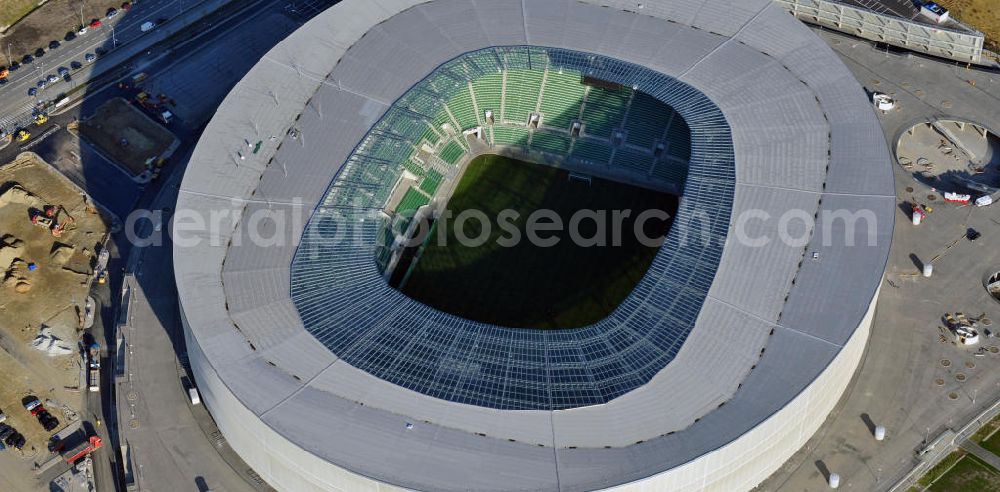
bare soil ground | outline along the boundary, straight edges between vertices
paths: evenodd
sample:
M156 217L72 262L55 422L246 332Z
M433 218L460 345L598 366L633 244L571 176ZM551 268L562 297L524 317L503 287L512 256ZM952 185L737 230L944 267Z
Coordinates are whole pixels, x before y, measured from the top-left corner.
M986 48L996 52L1000 52L1000 7L995 0L941 0L937 2L950 10L952 16L980 31L986 35Z
M11 61L6 59L8 42L11 44L11 55L16 60L20 60L23 55L34 52L38 48L47 48L50 41L55 40L62 42L67 32L77 30L81 23L81 3L83 7L83 18L86 23L95 18L103 18L109 7L118 8L124 0L89 0L85 2L78 0L50 0L36 10L31 11L41 0L0 0L0 43L3 47L0 65L8 65Z
M56 398L79 410L82 399L77 345L82 313L87 298L97 251L107 232L106 222L72 184L34 154L24 153L11 163L0 166L0 285L0 376L0 407L8 417L7 422L27 438L24 455L46 454L46 444L50 436L22 405L22 397L35 394L39 399ZM57 218L68 224L61 237L53 237L50 231L31 222L28 215L31 208L42 208L47 204L64 206L66 212ZM60 343L72 349L68 355L50 356L30 346L44 326ZM60 411L52 409L51 413L61 421L57 431L68 423ZM28 264L38 267L30 270Z
M123 99L115 98L105 103L96 110L95 114L80 123L78 130L81 136L99 149L102 153L115 161L133 175L138 175L147 169L146 160L156 156L162 157L175 146L176 139L174 135Z

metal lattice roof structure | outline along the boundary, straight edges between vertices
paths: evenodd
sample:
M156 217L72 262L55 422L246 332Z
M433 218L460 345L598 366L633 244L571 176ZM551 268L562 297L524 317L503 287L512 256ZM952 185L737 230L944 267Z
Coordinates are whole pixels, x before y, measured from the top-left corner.
M728 124L719 109L702 94L683 83L643 67L600 56L561 49L537 49L535 57L547 56L553 70L583 74L644 91L676 109L692 127L694 148L683 201L676 218L683 229L697 220L704 221L703 237L690 238L682 230L670 235L643 279L612 315L586 328L547 331L497 326L469 320L428 307L389 286L373 260L373 248L382 225L376 218L425 131L422 121L432 118L454 87L440 88L442 80L460 83L479 75L470 71L495 74L499 69L501 51L492 48L466 54L434 71L437 90L427 87L427 78L396 101L347 160L312 217L291 268L291 295L306 329L346 363L393 383L441 399L493 408L551 410L605 403L646 383L675 357L694 323L718 266L728 229L734 187L716 184L733 180L733 150ZM352 240L332 240L334 230L351 230Z
M364 482L427 490L584 490L653 480L673 488L746 488L762 480L809 437L836 401L860 356L888 252L894 212L892 177L884 136L859 84L826 45L770 0L678 0L641 3L618 0L347 0L323 13L272 50L231 92L208 127L189 164L178 201L177 215L221 216L220 227L196 230L175 217L175 270L192 367L207 404L230 443L276 488L353 488ZM535 46L602 57L618 68L604 77L642 86L643 91L666 99L662 84L691 88L688 99L670 101L692 127L692 164L678 218L654 267L632 298L648 300L634 307L644 326L680 327L672 350L650 338L635 339L634 349L651 355L627 373L630 382L606 393L577 393L539 405L524 399L487 401L497 377L486 373L468 400L423 390L333 351L307 329L301 298L292 300L295 251L329 254L319 243L309 251L308 217L335 213L324 198L364 138L411 87L443 64L471 51L500 46ZM411 317L427 314L400 297L389 304L365 304L385 292L360 265L371 261L370 249L340 250L345 268L323 282L352 294L348 302L361 304L350 323L384 337L383 347L405 342L408 331L387 330L401 308ZM542 338L548 383L559 360L578 368L582 354L561 354L563 340ZM701 308L669 319L661 301L648 301L659 282L681 288L673 306ZM683 234L711 219L718 248L679 244ZM844 215L866 217L813 227L808 219ZM698 115L723 116L726 125L697 127ZM261 140L261 153L238 157L241 144ZM481 356L479 348L465 352L466 361ZM581 343L583 330L565 336Z

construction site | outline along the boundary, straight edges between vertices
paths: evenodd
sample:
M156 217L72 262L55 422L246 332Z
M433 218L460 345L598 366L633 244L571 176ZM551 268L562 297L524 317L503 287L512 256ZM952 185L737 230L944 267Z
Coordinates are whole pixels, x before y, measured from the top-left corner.
M47 446L52 436L80 424L79 414L87 389L80 339L83 331L93 320L95 305L88 295L95 271L106 256L101 254L108 230L107 222L95 205L76 187L35 154L22 152L13 162L0 166L0 329L0 373L5 376L0 384L0 408L5 416L2 423L24 437L22 446L9 445L7 450L26 460L44 459L48 453Z
M110 160L122 167L125 171L134 177L138 177L146 173L152 173L162 165L179 145L179 140L170 132L142 111L122 98L114 98L98 107L93 115L80 122L77 129L80 135ZM145 109L154 108L161 104L158 99L150 98L144 91L136 95L136 103ZM163 116L162 111L160 117L164 123L169 122L169 116Z

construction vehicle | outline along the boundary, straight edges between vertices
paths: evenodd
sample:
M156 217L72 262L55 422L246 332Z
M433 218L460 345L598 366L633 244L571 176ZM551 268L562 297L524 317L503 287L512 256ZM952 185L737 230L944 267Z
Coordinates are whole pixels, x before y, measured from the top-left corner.
M100 362L101 348L100 344L95 342L91 344L88 350L88 363L90 368L95 369L100 369Z
M109 249L103 248L99 254L95 268L95 276L98 284L102 285L106 283L108 277L107 266L110 256Z
M43 210L33 210L31 214L31 222L35 225L49 229L51 233L54 237L60 237L64 231L67 224L73 223L75 219L71 217L62 205L46 205ZM60 211L65 215L67 220L59 221Z
M103 441L99 436L91 435L87 440L70 449L65 449L65 444L62 440L54 446L54 450L59 452L68 464L74 464L87 455L99 449L103 446Z
M45 113L39 113L34 116L34 121L37 126L41 126L47 122L49 118L48 117Z
M89 375L88 379L89 383L88 388L90 392L100 392L100 371L99 367L95 368L91 367L88 371Z
M26 130L22 129L17 132L17 138L18 142L24 142L28 140L31 136L30 132Z
M0 70L0 79L3 79L8 77L10 72L8 68L3 68L1 69Z

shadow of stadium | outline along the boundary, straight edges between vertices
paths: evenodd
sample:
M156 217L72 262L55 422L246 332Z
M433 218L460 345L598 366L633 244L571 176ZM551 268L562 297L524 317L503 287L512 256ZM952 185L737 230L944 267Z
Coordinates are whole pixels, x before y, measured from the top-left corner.
M107 246L111 254L108 285L95 286L95 296L105 301L92 334L106 347L116 347L118 318L125 310L122 304L124 274L130 275L143 294L160 326L143 327L152 330L162 326L179 360L186 361L186 351L173 278L172 248L167 225L176 200L177 186L205 125L230 89L279 41L337 0L312 0L310 9L289 10L286 2L275 1L255 7L252 16L238 18L245 29L227 29L226 22L212 21L209 14L153 46L131 53L121 39L109 39L99 46L105 53L84 69L92 69L98 76L63 93L41 93L52 123L65 128L95 115L104 104L115 98L125 99L152 124L163 126L177 137L179 144L155 180L141 180L93 144L63 131L53 132L31 148L87 193L112 224L132 225L131 229L118 228L112 233ZM158 77L187 78L216 86L212 94L170 94L164 101L152 94L155 104L140 104L135 97L149 87ZM215 72L206 77L206 71L189 67L194 64L223 65L218 56L225 56L225 48L199 58L204 47L219 45L219 39L229 46L240 46L240 56L228 61L225 72ZM184 105L185 97L200 97L199 117L189 121L177 116L165 124L160 117L163 108L176 113L171 98ZM179 3L145 1L128 11L119 11L116 25L133 24L144 19L145 10ZM102 392L98 397L104 400L102 419L112 425L116 420L113 392ZM160 228L144 218L130 224L129 215L142 210L161 213L163 223ZM143 248L132 242L135 236L143 237L156 232L163 241ZM232 2L232 10L220 9L217 15L234 15L249 4ZM116 490L125 490L121 466L114 465L118 482ZM55 104L65 97L83 102L56 109ZM119 442L112 442L113 464L121 461ZM150 175L156 170L156 158L146 163ZM134 265L129 265L129 258L138 259L137 252L142 258ZM276 18L285 19L278 27L272 21ZM133 75L146 74L139 80L133 81Z

